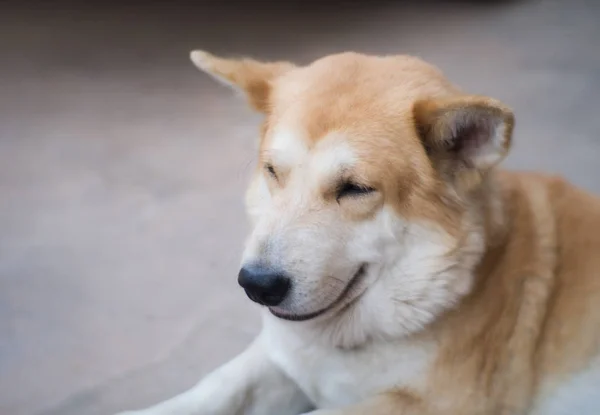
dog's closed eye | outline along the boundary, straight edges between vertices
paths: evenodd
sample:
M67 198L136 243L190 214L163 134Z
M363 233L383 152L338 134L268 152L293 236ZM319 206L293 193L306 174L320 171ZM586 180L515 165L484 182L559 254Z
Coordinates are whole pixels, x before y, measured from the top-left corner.
M375 189L371 187L355 183L350 181L345 182L341 183L337 190L336 199L339 202L340 199L348 197L358 197L366 195L375 191Z
M266 170L268 174L276 180L278 179L277 174L272 164L266 164L265 166L265 170Z

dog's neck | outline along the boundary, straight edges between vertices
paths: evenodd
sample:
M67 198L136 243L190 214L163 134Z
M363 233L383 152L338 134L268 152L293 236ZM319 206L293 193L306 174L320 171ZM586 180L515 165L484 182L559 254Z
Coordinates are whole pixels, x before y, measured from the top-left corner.
M489 177L478 196L480 203L477 207L481 219L485 249L473 271L475 276L474 287L489 277L499 264L505 261L506 247L510 243L510 238L515 236L513 230L516 205L518 199L525 196L516 191L511 172L499 171Z

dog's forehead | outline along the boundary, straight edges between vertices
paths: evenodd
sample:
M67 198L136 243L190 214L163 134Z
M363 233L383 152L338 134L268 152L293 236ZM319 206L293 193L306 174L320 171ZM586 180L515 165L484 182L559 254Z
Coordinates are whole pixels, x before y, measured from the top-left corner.
M264 154L269 154L274 162L291 168L310 159L311 166L320 166L317 170L337 172L347 166L366 175L385 177L401 172L409 165L414 165L416 154L421 146L414 127L413 105L417 98L448 95L455 92L452 86L436 68L416 58L401 56L379 58L350 53L326 57L306 67L302 67L283 76L275 82L271 105L261 146Z
M302 136L307 140L315 142L326 138L334 131L348 131L347 137L362 135L365 131L388 130L412 124L412 107L417 98L447 95L454 90L438 69L419 59L407 56L375 57L352 53L344 53L323 58L308 66L296 69L281 77L274 83L271 101L272 110L269 116L269 125L278 131L285 130L288 138ZM292 131L300 131L303 133L290 135Z

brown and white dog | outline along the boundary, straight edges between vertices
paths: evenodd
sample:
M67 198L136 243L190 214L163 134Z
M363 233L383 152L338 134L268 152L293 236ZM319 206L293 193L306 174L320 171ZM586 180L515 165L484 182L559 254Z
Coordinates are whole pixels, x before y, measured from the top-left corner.
M352 52L327 56L303 67L291 63L221 58L196 50L190 57L199 68L244 93L252 107L265 115L261 131L259 160L247 194L248 211L253 227L243 257L239 282L252 300L264 306L263 330L246 351L202 380L190 391L136 414L151 415L355 415L599 415L600 405L600 200L557 178L530 173L507 173L495 168L509 150L514 122L512 111L494 99L466 94L448 81L437 68L411 56L368 56Z

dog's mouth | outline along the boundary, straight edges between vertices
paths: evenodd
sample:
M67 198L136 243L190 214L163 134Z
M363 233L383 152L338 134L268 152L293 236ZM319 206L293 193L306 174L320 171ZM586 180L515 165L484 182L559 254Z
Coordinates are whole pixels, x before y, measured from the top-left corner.
M338 297L329 305L317 311L305 314L295 314L287 313L271 308L268 309L273 315L281 319L291 321L305 321L313 319L320 316L333 309L345 301L350 294L363 278L366 272L366 264L362 264ZM354 301L357 298L353 298L350 302Z

